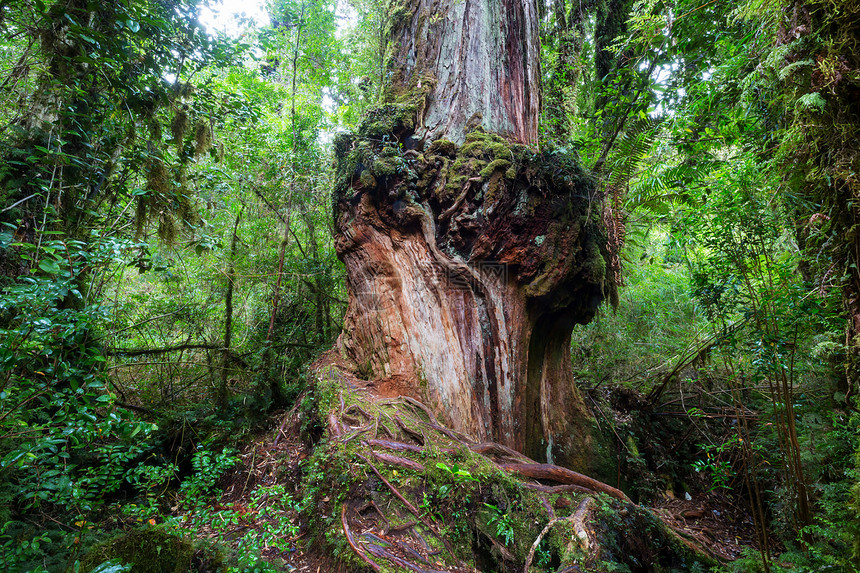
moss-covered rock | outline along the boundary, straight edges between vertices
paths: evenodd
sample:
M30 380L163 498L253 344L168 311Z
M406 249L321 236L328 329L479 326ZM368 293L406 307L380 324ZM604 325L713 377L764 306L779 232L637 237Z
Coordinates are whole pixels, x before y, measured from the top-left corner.
M130 573L184 573L194 570L191 563L195 553L194 545L188 539L178 536L160 528L148 528L127 532L95 545L81 563L81 571L89 572L106 561L116 561L126 565L131 564ZM219 570L218 568L208 570Z

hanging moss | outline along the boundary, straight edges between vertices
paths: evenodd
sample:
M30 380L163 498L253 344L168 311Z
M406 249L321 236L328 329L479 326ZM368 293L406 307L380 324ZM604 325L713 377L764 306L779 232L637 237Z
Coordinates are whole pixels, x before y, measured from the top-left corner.
M147 218L147 199L143 196L139 196L137 199L135 220L136 230L135 236L138 240L142 238Z
M161 158L154 157L150 159L147 174L147 189L153 193L164 196L170 193L171 185L171 179L165 166Z
M211 148L212 142L212 128L209 122L200 119L195 128L195 155L198 157L206 153Z
M171 124L171 131L175 145L177 150L177 154L181 154L184 139L186 132L190 125L190 121L188 115L183 106L176 113Z
M193 227L199 225L200 221L200 217L199 212L192 199L191 191L187 188L182 188L178 194L176 210L176 218L181 221L184 227Z
M163 212L159 216L158 236L163 242L170 246L174 245L178 235L176 221L171 213Z

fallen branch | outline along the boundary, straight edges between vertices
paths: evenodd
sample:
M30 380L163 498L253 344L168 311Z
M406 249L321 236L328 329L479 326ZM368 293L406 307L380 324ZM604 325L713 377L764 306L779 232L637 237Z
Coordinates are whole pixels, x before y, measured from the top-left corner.
M373 427L373 423L369 423L353 430L342 439L342 443L346 443L358 436L368 431Z
M182 344L174 346L148 349L126 349L114 348L106 349L105 354L112 356L122 356L131 357L147 355L162 354L178 351L196 349L219 350L224 350L223 345L217 344L193 343L195 344Z

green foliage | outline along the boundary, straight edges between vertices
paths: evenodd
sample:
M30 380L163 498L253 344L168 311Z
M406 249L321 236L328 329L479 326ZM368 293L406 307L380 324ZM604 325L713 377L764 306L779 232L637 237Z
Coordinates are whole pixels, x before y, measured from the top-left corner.
M508 546L512 544L514 537L514 530L510 515L508 513L501 510L496 506L492 504L483 504L495 514L488 520L488 525L495 525L496 531L496 535L503 540L505 545Z
M47 571L39 561L44 556L47 544L51 543L51 537L46 531L26 538L20 538L15 534L15 530L19 524L9 520L5 520L0 529L0 565L6 571L29 571L33 573L42 573Z
M180 487L180 492L185 498L186 504L197 505L205 501L206 497L211 494L217 483L224 473L238 463L239 459L233 455L231 450L225 448L219 454L204 448L194 454L191 461L194 474L183 481Z
M630 384L647 393L665 374L667 369L701 339L707 324L700 306L688 296L690 273L673 243L671 231L662 225L649 229L635 225L627 238L627 245L622 255L627 264L625 277L626 287L621 291L617 308L612 311L601 312L595 322L575 328L572 339L573 369L585 387L595 387L605 384Z
M97 304L86 305L79 277L89 271L95 282L99 269L103 272L126 252L130 245L114 239L103 239L94 234L89 246L79 241L45 240L40 249L26 243L7 242L5 248L17 248L43 272L7 286L0 302L0 334L5 342L0 349L0 468L4 476L2 496L28 507L56 505L75 515L91 510L122 485L129 464L146 450L145 440L156 426L135 420L127 411L115 406L116 395L108 389L103 367L106 360L92 337L92 325L105 317L105 309Z
M731 489L733 480L735 479L736 473L730 461L725 459L720 459L722 453L730 449L734 445L727 442L719 445L701 445L706 457L702 459L695 460L692 464L693 469L698 473L703 472L708 473L712 484L709 490L712 491L716 489Z

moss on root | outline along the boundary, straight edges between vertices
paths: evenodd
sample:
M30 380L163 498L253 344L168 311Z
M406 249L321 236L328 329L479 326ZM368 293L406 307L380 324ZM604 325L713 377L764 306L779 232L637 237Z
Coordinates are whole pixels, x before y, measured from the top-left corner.
M630 503L589 492L551 492L534 490L487 455L476 452L455 433L443 427L421 406L407 398L383 400L349 390L337 370L318 371L312 397L305 401L305 411L323 431L314 453L304 464L304 515L313 538L308 542L333 555L350 570L363 570L369 558L384 572L404 571L402 559L436 570L522 571L537 539L544 534L533 555L529 572L548 572L575 565L582 571L638 570L656 573L695 570L695 563L710 564L709 560L680 542L654 514Z

